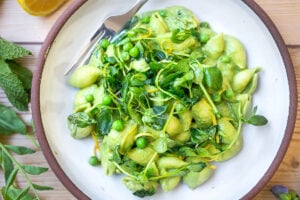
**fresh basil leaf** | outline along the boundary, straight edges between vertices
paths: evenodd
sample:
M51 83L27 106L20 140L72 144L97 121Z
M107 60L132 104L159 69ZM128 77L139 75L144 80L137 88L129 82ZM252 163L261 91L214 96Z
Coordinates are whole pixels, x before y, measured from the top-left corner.
M19 155L31 154L35 153L35 150L33 150L29 148L22 146L18 146L4 145L6 149L7 149Z
M22 165L23 170L27 172L26 173L33 175L38 175L43 173L49 170L47 169L49 168L35 166L27 165Z
M103 135L107 135L110 132L113 121L112 112L108 109L102 109L97 116L97 123L96 127L99 133Z
M22 120L17 116L16 112L9 108L5 106L0 104L0 133L2 134L6 134L19 133L26 134L26 126Z
M53 188L48 186L44 186L36 184L32 184L35 189L38 190L42 191L45 190L53 190Z
M208 67L204 69L204 82L205 86L209 89L213 91L217 91L221 89L222 88L223 80L222 72L216 67Z

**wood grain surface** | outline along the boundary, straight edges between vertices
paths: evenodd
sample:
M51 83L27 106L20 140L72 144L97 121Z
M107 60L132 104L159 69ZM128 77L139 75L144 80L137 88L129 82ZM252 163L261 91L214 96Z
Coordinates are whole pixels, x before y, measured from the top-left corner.
M15 42L32 51L33 55L19 60L26 67L33 71L35 70L35 63L42 44L53 24L63 11L70 5L71 1L69 1L55 13L46 17L36 17L28 15L21 9L16 0L0 0L0 36L10 41ZM281 33L290 53L296 74L297 88L300 86L300 0L255 0L271 18ZM271 180L255 198L258 200L267 200L276 199L269 190L274 184L282 184L295 190L300 194L300 115L298 113L293 136L287 152L282 163ZM64 200L75 199L64 187L56 177L50 168L47 173L37 176L32 176L32 180L38 184L52 186L55 190L40 192L41 199L50 200L56 200L60 199ZM28 164L49 167L41 151L38 150L34 155L26 156L16 156L17 160L25 164ZM33 144L25 137L17 134L10 137L0 137L0 142L8 144L19 145L35 148ZM20 116L27 124L31 124L31 111L26 112L19 112ZM0 103L12 107L2 90L0 88ZM4 185L2 171L0 171L0 188ZM21 186L25 184L23 179L18 177L18 182ZM234 186L231 191L234 192Z

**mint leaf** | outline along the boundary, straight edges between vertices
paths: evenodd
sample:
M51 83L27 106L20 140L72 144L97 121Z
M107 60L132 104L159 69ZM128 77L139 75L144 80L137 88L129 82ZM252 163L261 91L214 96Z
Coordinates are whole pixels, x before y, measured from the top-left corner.
M14 61L7 61L7 65L8 64L11 71L18 76L19 80L21 81L23 85L26 90L30 90L31 88L32 76L33 78L32 72L26 68L22 66L18 63Z
M0 105L0 134L6 134L19 133L26 134L26 126L24 122L17 116L16 112L9 108L3 105Z
M0 58L2 58L4 60L10 60L22 57L29 55L31 55L31 52L24 48L20 46L10 42L0 37Z
M0 87L3 89L9 100L18 110L22 111L26 111L28 110L29 96L24 87L22 83L19 79L18 76L11 71L7 63L2 60L0 60Z

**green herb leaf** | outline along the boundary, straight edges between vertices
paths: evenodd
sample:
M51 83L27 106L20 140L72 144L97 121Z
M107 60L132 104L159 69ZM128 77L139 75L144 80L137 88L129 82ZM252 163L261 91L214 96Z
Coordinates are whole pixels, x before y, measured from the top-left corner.
M29 148L22 146L18 146L4 145L6 148L7 149L19 155L31 154L35 153L35 150L33 150Z
M267 124L268 122L268 121L264 116L260 115L253 115L245 121L246 123L251 124L257 126L262 126Z
M204 71L204 82L205 86L209 88L210 90L217 91L221 89L222 88L223 80L222 72L216 67L206 67Z
M22 83L19 79L17 75L12 72L9 68L8 64L6 63L2 60L0 60L0 87L3 89L9 100L18 110L22 111L26 111L28 110L29 96L24 87Z
M172 32L171 41L175 43L181 43L191 36L191 31L189 30L183 30L177 29Z
M13 170L9 176L6 183L5 196L7 193L7 191L10 186L14 183L16 176L18 172L18 169L17 168L13 169Z
M22 200L26 198L26 196L30 195L29 194L30 188L30 186L27 186L27 187L21 190L15 200Z
M17 116L16 112L9 108L3 105L0 105L0 133L2 134L6 134L19 133L26 134L26 126L24 122Z
M110 132L113 121L112 114L110 110L108 109L103 109L97 116L97 129L101 135L106 135Z
M48 186L44 186L36 184L32 184L35 189L38 190L42 191L43 190L53 190L53 188Z
M10 187L9 188L7 193L5 196L4 192L6 189L6 187L2 187L1 192L2 192L2 196L4 200L37 200L37 198L33 196L29 193L29 187L26 187L26 188L22 190L23 189L18 189L12 186Z
M2 150L2 168L4 173L5 183L7 184L9 180L9 178L12 173L14 169L14 167L13 163L11 159L6 153L6 152Z
M118 145L114 148L112 160L118 164L120 164L122 161L122 159L119 152L120 146L121 145Z
M137 191L133 193L133 195L143 198L143 197L150 196L154 195L156 191L154 190L146 191L148 190L143 189L138 191Z
M157 139L152 143L152 144L155 151L159 153L165 153L167 151L168 147L167 144L168 146L168 142L166 137L161 137Z
M249 117L246 119L242 119L245 123L257 126L262 126L267 124L268 122L268 121L264 116L260 115L256 115L257 110L257 106L255 106L251 112Z
M86 113L84 112L79 112L68 116L68 122L72 124L72 125L76 125L78 127L83 128L85 127L96 123L97 122Z
M2 58L4 60L10 60L26 56L31 54L31 52L24 48L20 46L10 42L0 37L0 58Z
M28 165L22 165L23 170L27 172L26 173L33 175L38 175L43 173L49 170L48 169L48 168L34 166Z
M29 90L31 87L32 78L33 76L31 71L26 68L22 66L18 63L14 61L7 61L7 63L9 66L12 72L17 75L17 76L22 83L24 87L24 89Z

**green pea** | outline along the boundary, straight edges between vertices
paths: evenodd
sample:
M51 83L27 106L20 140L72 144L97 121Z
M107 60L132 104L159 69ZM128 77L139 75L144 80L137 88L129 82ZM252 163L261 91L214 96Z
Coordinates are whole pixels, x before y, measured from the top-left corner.
M200 35L200 39L199 37L201 43L206 43L209 39L209 35L204 33Z
M92 156L88 159L90 160L88 161L90 165L95 166L99 165L100 163L97 157L96 156Z
M95 97L91 94L89 94L85 96L85 100L88 102L93 102L94 98Z
M125 51L121 53L121 57L124 61L128 61L130 58L130 56L128 52Z
M122 120L118 120L114 121L112 125L112 129L116 130L117 131L122 131L124 128L124 124Z
M224 92L226 93L224 94L226 98L231 99L233 98L234 94L233 90L232 89L228 89Z
M124 51L128 52L133 48L133 44L130 42L128 42L124 44L123 49Z
M110 44L109 40L104 38L104 40L103 38L100 42L100 44L103 49L107 49Z
M229 63L231 59L230 58L229 56L224 55L222 56L220 61L223 63Z
M136 140L136 144L137 148L138 148L142 149L146 147L148 142L147 143L147 139L144 137L140 137Z
M112 102L112 99L110 95L104 95L102 100L102 104L105 105L109 106Z
M166 18L167 14L165 10L161 10L160 12L159 10L159 15L164 18L165 16Z
M140 53L138 47L135 46L134 48L133 46L132 50L131 48L129 52L130 56L135 58L139 56Z
M148 24L150 21L150 16L144 16L143 18L142 16L141 22L145 24Z

